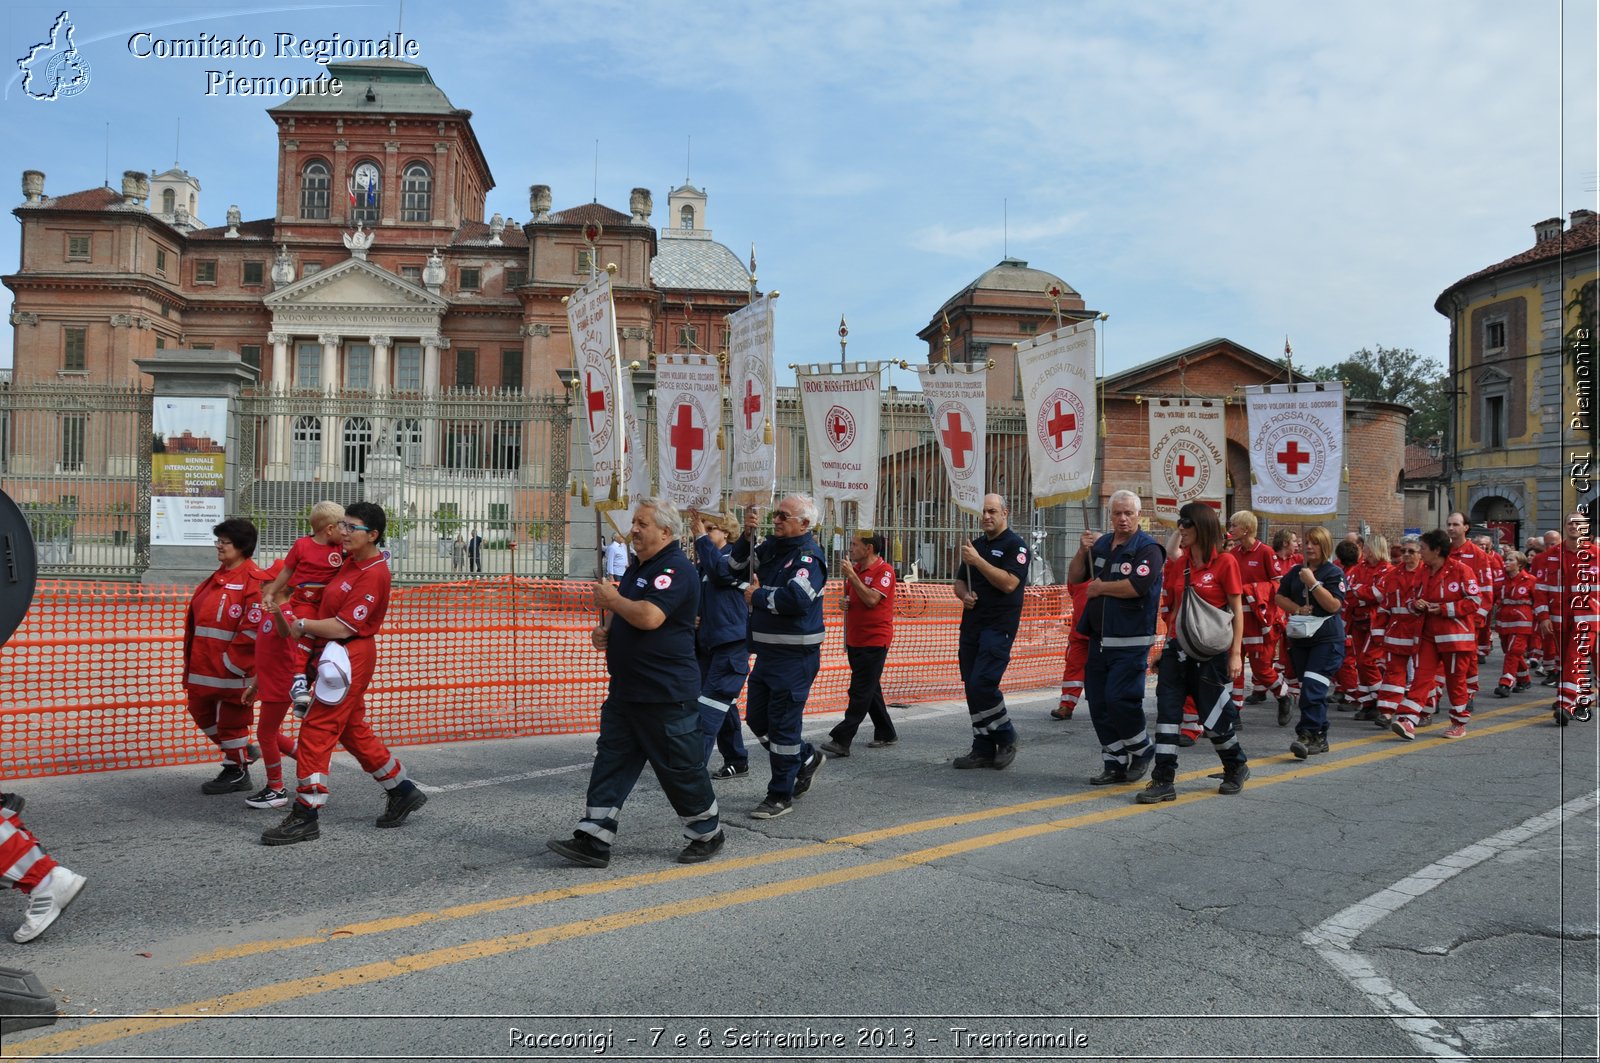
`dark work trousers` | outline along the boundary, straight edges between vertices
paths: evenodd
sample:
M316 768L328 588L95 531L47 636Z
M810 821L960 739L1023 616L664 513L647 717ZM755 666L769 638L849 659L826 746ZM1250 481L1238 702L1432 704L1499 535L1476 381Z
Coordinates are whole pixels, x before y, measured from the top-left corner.
M992 756L998 747L1014 745L1018 738L1011 721L1000 685L1011 656L1014 632L964 622L959 630L958 661L973 732L972 752L984 756Z
M1143 705L1149 648L1141 646L1104 649L1099 638L1093 638L1085 673L1085 695L1089 705L1091 719L1107 767L1129 767L1134 757L1142 757L1151 751L1152 743L1146 727Z
M1170 783L1175 779L1184 704L1187 697L1193 696L1205 732L1225 768L1232 769L1244 764L1248 759L1239 744L1236 733L1238 709L1233 697L1233 685L1227 674L1228 654L1224 653L1202 662L1188 658L1173 640L1169 640L1158 662L1156 701L1155 756L1151 774L1152 782Z
M740 640L697 652L702 681L698 702L703 736L704 758L708 761L713 747L719 748L725 761L740 766L747 766L748 754L743 740L737 700L744 686L749 668L749 656L746 641Z
M802 718L807 698L820 666L820 647L811 647L798 652L765 650L758 653L749 677L747 701L747 723L769 755L772 775L768 785L768 797L792 799L795 781L801 765L815 755L815 748L802 737Z
M691 840L712 838L720 832L718 806L702 753L698 705L693 701L662 703L637 703L609 697L602 706L596 757L590 773L585 813L577 829L592 836L599 845L608 849L615 839L621 809L648 761L683 825L683 835Z
M1296 734L1323 735L1328 731L1327 705L1332 679L1342 666L1345 654L1345 641L1340 638L1320 641L1288 639L1291 664L1300 681L1299 704L1300 718L1296 728Z
M873 723L873 739L880 741L892 741L898 737L888 711L881 687L881 676L885 665L888 646L847 646L845 652L852 672L848 692L848 703L843 720L832 728L829 736L841 746L848 747L853 740L864 718L870 716Z

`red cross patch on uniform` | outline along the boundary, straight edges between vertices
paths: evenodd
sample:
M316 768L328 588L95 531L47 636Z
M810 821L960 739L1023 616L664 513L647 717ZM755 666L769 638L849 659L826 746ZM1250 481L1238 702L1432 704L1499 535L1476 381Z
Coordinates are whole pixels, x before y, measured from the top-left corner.
M243 615L243 607L236 603L230 606L229 611L229 617L236 619Z
M1448 586L1448 590L1453 593L1459 592L1461 586L1459 582L1452 581Z
M358 622L362 621L367 617L369 612L368 607L364 604L359 604L353 609L352 614L353 618Z
M1150 571L1149 565L1145 562L1141 562L1136 570L1136 574L1142 577L1145 577L1149 575ZM1123 566L1123 571L1126 572L1128 567Z
M1027 556L1025 551L1020 551L1017 555L1017 562L1024 565L1027 561Z
M653 582L654 587L659 590L664 590L672 585L672 576L666 573L662 573L655 578Z

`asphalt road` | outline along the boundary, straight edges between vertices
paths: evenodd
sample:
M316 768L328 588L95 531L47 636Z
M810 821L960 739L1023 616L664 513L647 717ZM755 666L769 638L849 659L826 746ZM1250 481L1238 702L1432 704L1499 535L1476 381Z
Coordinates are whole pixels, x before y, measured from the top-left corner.
M431 799L400 831L374 829L382 793L341 753L320 841L280 849L255 844L279 815L197 792L212 770L188 767L23 781L28 823L59 858L91 880L80 901L37 943L0 945L0 964L37 971L66 1013L55 1026L7 1036L5 1058L320 1059L1595 1059L1597 1044L1597 726L1554 727L1545 697L1483 698L1466 740L1443 741L1437 724L1409 744L1337 713L1330 754L1299 763L1285 752L1292 734L1252 707L1242 738L1255 772L1242 796L1215 795L1216 758L1204 744L1183 752L1177 803L1137 806L1134 786L1090 788L1099 760L1088 719L1047 720L1053 697L1012 695L1023 746L1009 770L951 771L949 760L968 746L964 710L951 702L900 708L902 742L829 762L790 816L762 823L747 817L763 793L764 771L718 785L729 844L710 864L678 866L679 824L648 772L627 807L610 869L577 869L544 850L544 839L568 834L581 808L592 740L579 736L422 746L398 751ZM13 894L0 913L7 932L24 907ZM823 736L831 718L809 718L809 734Z

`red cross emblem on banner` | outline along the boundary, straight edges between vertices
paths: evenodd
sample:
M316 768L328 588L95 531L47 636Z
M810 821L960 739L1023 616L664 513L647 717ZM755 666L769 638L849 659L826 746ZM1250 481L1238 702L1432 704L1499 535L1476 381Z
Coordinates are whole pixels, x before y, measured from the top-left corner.
M747 379L746 384L745 394L741 404L741 410L745 419L747 431L753 430L753 417L762 410L762 396L754 390L754 379Z
M1299 449L1298 440L1291 439L1285 449L1276 454L1276 460L1287 469L1290 476L1297 476L1301 464L1308 463L1312 458L1311 454Z
M959 411L952 411L947 414L946 426L941 433L941 439L950 454L952 468L963 469L967 468L967 455L973 452L974 435L963 427L963 419Z
M835 413L829 418L829 431L835 442L843 439L850 433L850 426L848 422L842 415Z
M695 455L705 447L705 432L703 428L694 426L694 408L688 403L680 403L675 412L675 418L670 431L670 440L674 453L674 468L678 471L691 471L695 466Z
M1195 475L1199 471L1196 467L1189 464L1185 456L1180 455L1175 466L1174 470L1179 488L1183 487L1187 479Z
M1060 400L1054 402L1054 414L1049 420L1046 427L1053 439L1057 450L1062 447L1066 433L1077 430L1077 422L1075 414L1070 410L1063 410Z
M588 416L588 422L591 433L595 430L595 413L604 413L606 409L606 401L604 389L595 388L592 374L586 372L585 376L586 392L586 404Z

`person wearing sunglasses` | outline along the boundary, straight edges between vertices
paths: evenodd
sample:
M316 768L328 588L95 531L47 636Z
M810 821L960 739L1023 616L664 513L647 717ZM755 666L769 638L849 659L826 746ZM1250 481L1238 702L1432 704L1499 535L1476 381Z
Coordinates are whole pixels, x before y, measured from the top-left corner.
M1405 741L1414 740L1418 719L1437 696L1437 684L1443 679L1447 709L1452 723L1442 734L1447 738L1463 738L1470 715L1471 682L1477 671L1477 619L1482 609L1481 591L1472 565L1454 557L1456 545L1446 530L1437 529L1420 536L1424 576L1422 589L1410 606L1423 620L1412 681L1390 730Z
M1378 712L1373 722L1380 729L1389 729L1398 711L1400 702L1410 684L1411 672L1422 631L1422 617L1410 608L1421 593L1426 572L1422 565L1420 539L1416 536L1405 536L1398 545L1399 563L1391 566L1377 581L1378 600L1374 612L1382 618L1383 635L1381 648L1384 655L1383 677L1377 687Z
M320 836L319 815L329 798L330 760L336 744L344 747L386 792L386 808L375 820L379 828L396 828L428 800L367 722L365 696L377 663L376 637L388 609L392 578L383 547L387 513L376 503L359 502L347 507L342 525L347 556L337 578L324 590L315 618L294 617L290 626L295 637L310 638L317 676L313 702L304 719L294 748L283 752L298 762L297 797L283 822L261 834L264 845L284 845L314 840Z
M802 737L802 717L809 692L820 667L821 648L825 639L823 594L828 576L826 565L812 531L819 512L811 497L798 494L787 496L773 514L773 536L757 544L760 509L748 506L742 531L729 556L729 571L747 583L744 595L749 611L749 644L756 657L747 682L746 723L769 753L771 774L765 799L749 814L755 819L770 819L790 813L794 799L806 793L827 756Z

